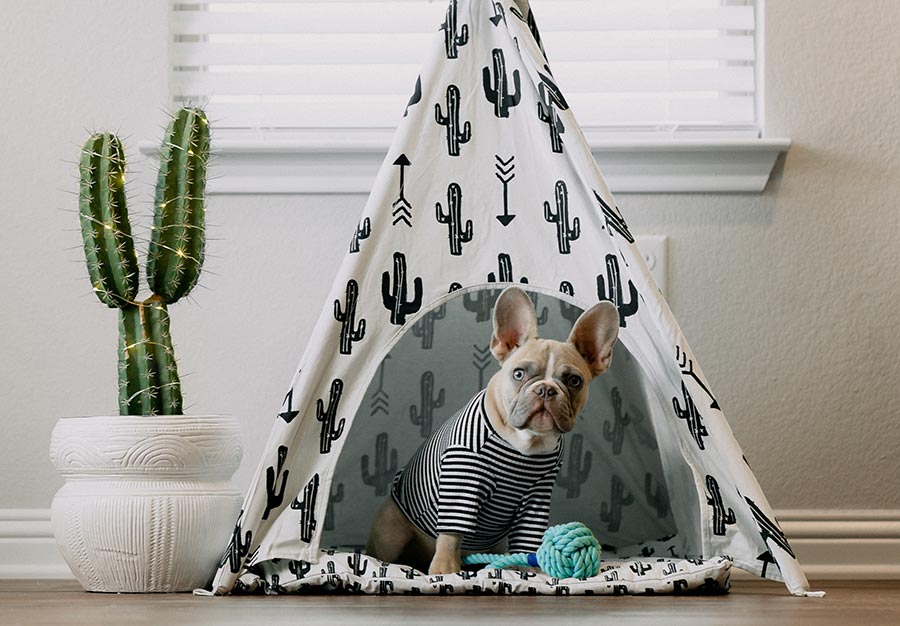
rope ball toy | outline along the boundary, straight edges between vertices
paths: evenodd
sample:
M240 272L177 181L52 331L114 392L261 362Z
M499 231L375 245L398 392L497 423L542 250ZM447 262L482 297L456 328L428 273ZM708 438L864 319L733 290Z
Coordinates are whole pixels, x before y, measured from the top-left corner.
M499 569L515 566L539 566L544 573L556 578L583 578L595 576L599 573L601 548L599 543L588 527L578 521L549 527L543 536L542 544L536 553L488 554L472 554L463 558L463 564L486 564L487 569Z

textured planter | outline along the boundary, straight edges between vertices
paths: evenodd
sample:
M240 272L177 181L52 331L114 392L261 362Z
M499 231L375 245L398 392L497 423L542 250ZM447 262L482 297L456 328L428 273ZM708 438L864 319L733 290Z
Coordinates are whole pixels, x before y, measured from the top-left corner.
M219 416L114 416L60 419L51 436L50 458L67 482L52 500L51 519L57 544L69 566L85 590L105 592L158 592L187 591L207 585L227 544L241 505L241 494L230 481L241 460L242 450L238 425L234 418Z

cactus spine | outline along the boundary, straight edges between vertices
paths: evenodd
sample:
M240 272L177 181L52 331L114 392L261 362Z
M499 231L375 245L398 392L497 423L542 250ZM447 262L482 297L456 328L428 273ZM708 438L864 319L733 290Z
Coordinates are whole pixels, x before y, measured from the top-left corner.
M170 332L167 306L188 294L198 281L203 261L205 244L205 182L210 140L208 122L202 110L182 107L171 120L161 150L161 160L155 195L153 232L148 252L146 274L153 294L143 302L137 302L139 272L124 190L126 159L120 140L111 133L95 133L84 143L79 164L80 183L79 212L85 256L93 290L105 305L119 309L119 412L124 415L181 414L183 403Z
M577 217L573 219L571 229L569 225L568 196L566 183L560 179L555 186L555 193L556 213L553 212L549 202L544 202L544 217L547 222L556 224L558 249L561 254L570 254L570 242L577 240L580 236L580 221Z
M451 255L456 256L462 255L462 245L472 241L473 235L472 220L466 220L465 227L461 226L462 220L461 216L462 194L460 186L455 182L448 185L447 196L447 213L445 214L440 203L436 203L436 218L439 223L448 225L448 235Z
M471 138L471 123L467 120L460 131L460 92L458 86L450 84L446 91L447 116L442 115L440 103L435 103L435 119L438 124L446 127L447 143L449 156L460 156L460 145L468 142Z

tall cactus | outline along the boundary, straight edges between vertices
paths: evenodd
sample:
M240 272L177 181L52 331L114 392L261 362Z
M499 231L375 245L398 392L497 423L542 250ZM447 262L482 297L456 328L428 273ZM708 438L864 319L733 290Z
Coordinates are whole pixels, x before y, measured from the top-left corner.
M553 96L551 92L550 94L543 83L539 87L539 99L537 103L538 115L539 120L548 125L550 136L551 148L554 153L563 153L563 141L561 136L565 131L565 126L554 105Z
M605 420L603 430L604 439L612 444L612 454L617 456L621 454L623 448L625 428L631 423L631 418L628 413L622 410L622 397L618 387L613 387L611 391L611 400L614 411L614 420Z
M560 472L557 479L557 484L561 487L566 489L566 499L578 498L581 493L581 485L585 483L590 473L592 458L592 453L588 451L583 452L583 435L575 434L572 439L571 449L567 453L567 473Z
M205 247L205 184L210 142L210 130L204 111L194 108L181 108L172 119L160 151L161 157L154 202L154 222L147 258L146 276L153 294L142 302L136 301L138 289L138 267L124 189L126 159L120 140L112 133L95 133L84 143L79 164L80 181L79 210L84 250L93 290L104 305L120 309L119 330L119 412L124 415L182 414L183 399L169 328L168 306L191 292L200 277Z
M414 278L413 285L414 294L412 300L408 300L407 266L405 254L396 251L393 255L393 275L385 270L382 276L382 294L384 306L391 312L390 317L391 324L402 326L406 321L406 316L418 312L422 305L423 285L421 277ZM393 288L391 286L393 277Z
M440 103L435 103L435 119L438 124L446 127L446 133L448 152L449 156L460 156L460 145L469 142L471 138L471 123L467 120L460 128L460 89L452 84L448 86L446 94L447 114L442 115Z
M458 14L458 0L451 0L446 13L445 20L440 29L444 31L444 39L446 55L448 59L454 59L458 58L458 48L467 44L469 39L468 25L463 24L457 36Z
M583 311L578 307L561 299L559 300L560 308L560 312L561 316L573 325L580 316ZM574 287L569 281L562 281L560 284L560 292L571 297L574 297Z
M410 421L415 425L420 426L420 435L427 439L430 435L432 431L434 409L443 407L445 398L445 389L441 388L435 397L435 383L433 371L425 371L422 375L420 380L421 396L421 409L412 404L410 407Z
M510 108L518 105L521 99L520 80L519 70L514 70L512 74L514 87L512 93L509 92L508 77L503 49L497 48L492 50L493 64L493 73L489 67L483 67L483 87L485 96L494 106L494 115L499 118L508 118Z
M624 484L621 478L617 475L613 475L611 479L610 494L609 502L601 502L601 508L600 519L607 524L607 530L610 532L617 532L621 526L623 509L628 506L634 503L634 498L631 493L625 491Z
M111 308L133 305L138 291L138 261L135 251L124 191L126 161L123 147L117 137L108 133L98 133L91 136L84 145L79 165L80 177L79 211L84 248L90 279L97 297Z
M182 109L170 123L167 131L168 137L162 144L154 205L154 220L148 253L146 273L148 282L153 292L170 304L188 294L198 281L204 256L205 242L205 201L206 167L209 149L209 132L206 117L200 110Z
M446 304L442 304L426 313L413 325L412 331L413 335L422 339L422 350L429 350L433 347L435 322L446 318Z
M621 327L627 327L626 319L637 312L639 300L637 290L632 281L628 280L629 300L625 302L618 259L615 254L606 254L607 282L602 275L597 275L597 283L598 299L603 300L608 300L615 304L619 313Z
M544 201L544 218L547 222L556 224L558 246L560 254L570 254L570 242L577 240L580 236L580 220L576 216L572 221L572 227L569 226L568 190L565 181L558 180L555 186L555 195L556 213L553 212L549 202Z
M339 350L341 354L352 354L352 343L361 341L364 337L366 330L366 319L360 319L357 324L356 316L359 288L357 281L349 279L345 293L345 307L342 311L340 300L334 300L334 319L341 323L341 329L339 343Z
M462 226L461 210L462 202L462 192L459 184L453 182L448 185L447 196L447 210L446 215L440 203L436 203L436 218L439 223L448 225L448 235L451 256L462 256L462 245L472 241L473 235L472 220L466 220L465 227Z
M342 393L344 384L340 378L335 378L330 385L328 408L326 408L322 399L316 399L316 418L322 425L320 431L320 454L329 454L333 442L337 440L344 433L345 419L337 420L337 411Z
M391 481L398 468L396 449L391 448L388 454L388 435L385 431L376 436L376 453L372 472L369 471L369 462L370 458L368 454L361 456L361 477L364 484L374 487L376 496L382 496L387 495Z
M360 250L360 241L368 238L371 234L371 219L367 216L355 230L354 233L349 250L350 253L358 253Z

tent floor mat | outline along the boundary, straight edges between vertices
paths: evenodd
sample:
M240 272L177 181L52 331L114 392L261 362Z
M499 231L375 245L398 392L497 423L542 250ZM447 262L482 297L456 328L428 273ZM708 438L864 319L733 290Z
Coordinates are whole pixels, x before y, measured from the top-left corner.
M479 594L496 595L516 594L535 595L635 595L658 594L723 594L730 589L731 557L719 556L703 559L651 558L604 561L599 575L585 579L567 578L559 579L530 571L484 569L452 575L430 576L412 568L381 561L360 553L323 550L318 564L279 558L258 563L240 578L232 593L296 594L309 593L341 593L421 595Z

